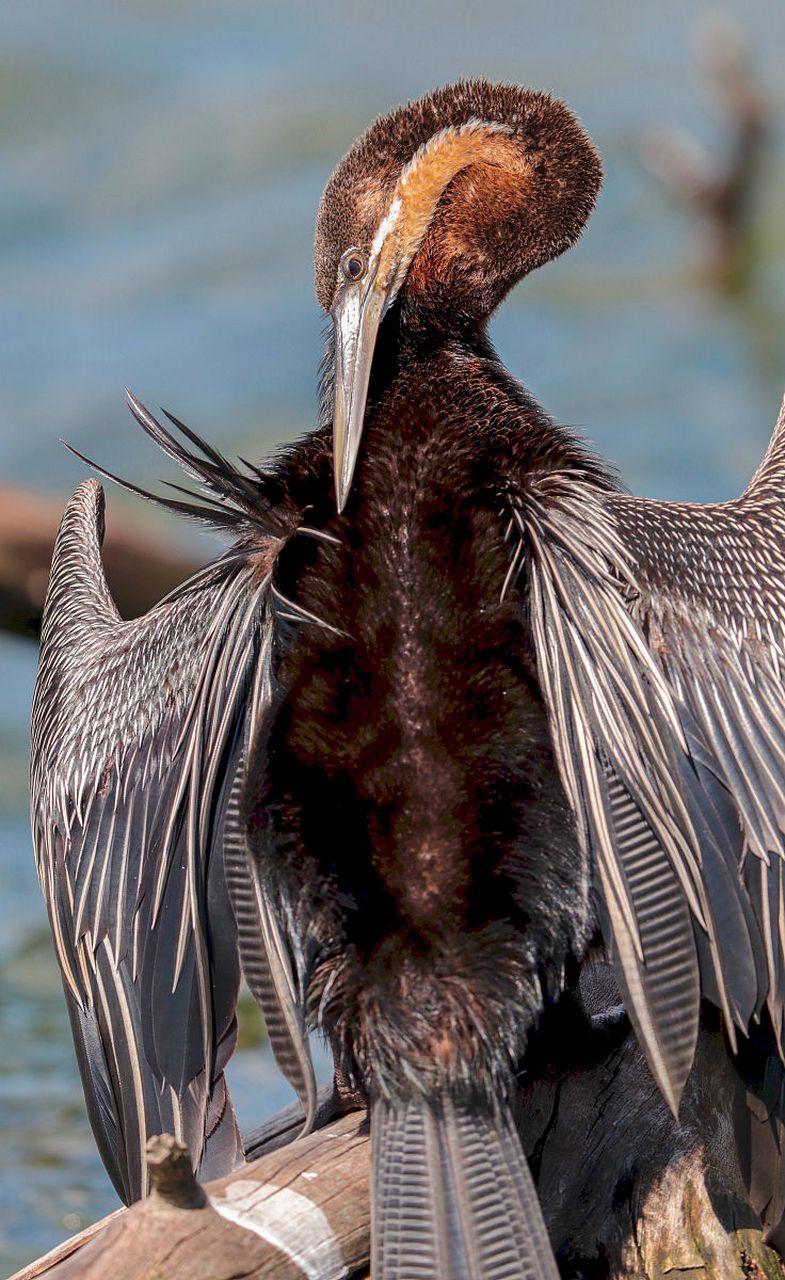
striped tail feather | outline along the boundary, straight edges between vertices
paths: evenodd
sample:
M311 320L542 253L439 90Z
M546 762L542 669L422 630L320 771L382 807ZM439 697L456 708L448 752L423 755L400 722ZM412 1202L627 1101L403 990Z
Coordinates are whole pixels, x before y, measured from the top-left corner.
M534 1184L509 1111L501 1107L495 1112L476 1109L443 1096L436 1100L418 1097L403 1103L373 1102L371 1118L372 1152L371 1212L372 1216L372 1274L375 1280L558 1280L559 1276Z

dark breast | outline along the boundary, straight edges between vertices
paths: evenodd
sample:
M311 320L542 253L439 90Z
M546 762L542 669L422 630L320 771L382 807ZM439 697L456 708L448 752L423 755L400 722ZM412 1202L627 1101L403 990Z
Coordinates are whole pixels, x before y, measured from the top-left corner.
M509 956L510 1000L514 1001L524 954L530 968L561 964L585 913L573 832L553 761L525 613L517 588L499 600L509 565L498 480L488 459L478 462L476 440L442 432L421 415L370 425L355 494L344 515L322 525L341 545L297 536L280 557L275 580L279 592L327 624L280 624L277 671L282 698L270 725L264 773L255 777L257 847L280 882L302 932L311 938L311 1004L340 969L336 1009L351 1004L353 1022L362 1021L363 998L385 1012L424 999L434 1026L451 971L461 973L463 985L496 983ZM488 1004L487 992L476 990L477 1009ZM454 1009L448 1034L455 1043Z

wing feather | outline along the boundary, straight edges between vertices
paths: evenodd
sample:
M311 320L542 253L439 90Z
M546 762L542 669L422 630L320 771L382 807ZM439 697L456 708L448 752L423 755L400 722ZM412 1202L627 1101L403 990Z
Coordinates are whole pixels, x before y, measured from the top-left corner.
M542 686L549 712L557 759L581 837L595 863L618 976L633 1020L655 1076L675 1111L693 1058L698 1029L700 985L693 919L705 935L709 956L717 950L714 923L701 875L701 853L675 769L676 754L685 752L685 741L672 696L629 612L620 583L625 555L602 511L599 495L580 477L550 473L513 510L520 537L529 546L530 612Z
M770 1233L784 1229L785 1152L780 1146L785 1078L785 737L785 406L763 463L743 495L733 502L704 506L637 499L608 490L579 471L534 474L509 502L519 541L511 556L516 575L527 565L532 630L557 760L581 837L597 867L607 934L633 1022L664 1093L675 1106L692 1060L700 993L721 1007L726 1033L749 1088L735 1125L752 1195ZM765 1129L776 1102L777 1128Z
M147 434L203 488L188 504L170 502L127 485L150 500L238 534L239 544L135 622L123 622L114 605L102 569L103 494L95 480L80 486L65 513L56 544L43 624L41 658L34 705L31 798L36 859L64 984L91 1121L107 1168L121 1196L130 1201L145 1190L144 1135L169 1129L187 1142L204 1178L220 1176L241 1159L242 1149L223 1072L234 1046L239 953L265 1015L276 1058L301 1099L308 1126L315 1107L315 1083L293 959L286 949L277 916L247 850L239 814L246 753L272 701L271 657L275 622L269 605L271 567L287 530L266 496L262 471L240 471L170 414L166 417L194 449L189 450L128 393L129 407Z
M206 1178L229 1171L242 1157L242 1146L222 1073L235 1039L235 1002L240 975L234 918L224 878L223 843L228 777L234 778L257 664L267 591L247 556L229 555L195 577L139 621L122 622L111 599L100 562L104 499L96 481L86 481L67 507L56 545L42 633L42 647L33 714L32 817L37 864L63 977L91 1121L107 1168L122 1199L134 1200L146 1189L145 1137L165 1129L182 1135Z

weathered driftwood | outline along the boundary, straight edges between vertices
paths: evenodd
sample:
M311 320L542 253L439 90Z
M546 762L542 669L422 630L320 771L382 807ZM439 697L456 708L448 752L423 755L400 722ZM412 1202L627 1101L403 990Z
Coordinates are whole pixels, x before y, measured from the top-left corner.
M54 538L62 515L64 503L61 499L50 499L8 486L0 486L0 629L31 637L37 635L45 595ZM190 557L154 542L135 522L126 520L114 513L109 525L104 550L104 561L113 596L123 617L137 617L198 567Z
M683 1275L699 1280L781 1280L785 1273L778 1255L764 1244L757 1215L752 1211L730 1134L729 1116L739 1084L719 1033L701 1032L693 1073L676 1123L653 1082L635 1038L630 1033L592 1064L541 1079L521 1096L523 1142L533 1166L551 1238L558 1249L563 1278L571 1280L656 1280Z
M695 1280L782 1280L785 1272L777 1255L764 1244L729 1137L727 1118L738 1083L718 1033L702 1032L696 1065L678 1125L664 1105L623 1016L605 1016L538 1068L536 1082L520 1082L520 1132L538 1183L548 1225L565 1280L657 1280L682 1276ZM295 1132L301 1116L292 1107L254 1135L254 1149L267 1151L230 1177L200 1189L174 1139L152 1140L154 1190L148 1200L118 1213L19 1274L15 1280L205 1280L319 1280L368 1275L370 1227L368 1188L370 1145L364 1112L345 1115L308 1136L271 1151ZM328 1093L321 1094L320 1122L336 1109Z
M66 1257L63 1247L19 1274L14 1280L31 1280L38 1275L57 1280L143 1277L148 1280L225 1280L265 1276L279 1280L303 1275L333 1280L368 1266L370 1232L368 1194L370 1147L363 1113L354 1113L311 1135L247 1165L231 1177L200 1187L193 1177L183 1148L171 1138L152 1139L149 1152L154 1186L148 1199L109 1218L97 1233L83 1233Z

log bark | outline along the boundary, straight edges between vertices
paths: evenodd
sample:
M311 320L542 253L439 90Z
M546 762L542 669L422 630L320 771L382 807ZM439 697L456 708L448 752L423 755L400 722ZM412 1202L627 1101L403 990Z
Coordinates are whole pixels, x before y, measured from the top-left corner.
M41 496L8 486L0 486L0 629L31 638L37 637L48 578L53 544L65 504L63 500ZM139 616L196 570L198 563L185 554L156 542L135 522L114 514L108 525L103 555L108 581L119 610L124 619Z
M763 1240L758 1217L751 1208L728 1119L740 1083L719 1031L701 1031L695 1066L677 1122L662 1101L622 1010L605 1010L531 1075L520 1082L518 1107L521 1138L535 1177L564 1280L784 1280L781 1259ZM318 1122L324 1126L308 1137L290 1140L302 1116L295 1105L255 1133L253 1152L264 1152L229 1177L199 1188L175 1140L153 1140L154 1190L147 1200L117 1213L20 1273L12 1280L302 1280L336 1280L340 1276L368 1277L370 1250L370 1140L364 1111L335 1118L336 1098L329 1089L321 1093Z
M262 1277L280 1280L306 1275L331 1280L367 1269L370 1244L369 1178L370 1148L365 1113L353 1113L246 1166L229 1177L202 1187L182 1175L182 1148L171 1138L153 1140L156 1174L149 1198L119 1213L19 1273L13 1280L77 1280L235 1280ZM172 1153L167 1161L158 1144Z

